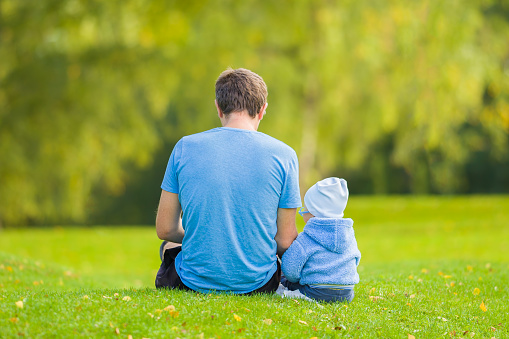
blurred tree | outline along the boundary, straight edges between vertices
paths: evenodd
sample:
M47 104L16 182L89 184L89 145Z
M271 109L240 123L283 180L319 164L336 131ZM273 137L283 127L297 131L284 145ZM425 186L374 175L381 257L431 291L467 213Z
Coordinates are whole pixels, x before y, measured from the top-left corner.
M470 2L402 1L259 1L249 0L171 1L111 0L28 1L0 0L0 221L9 224L91 220L112 222L151 223L163 172L173 144L182 136L218 126L214 104L214 80L227 66L249 68L263 76L269 87L269 109L260 130L286 142L297 150L300 159L302 191L321 177L335 175L353 179L352 192L375 193L433 193L480 192L474 175L492 175L484 191L509 192L509 187L491 188L509 180L504 170L509 162L509 6L502 0L478 0Z
M85 221L88 216L87 203L98 197L90 197L93 187L99 185L114 193L123 191L126 177L125 165L130 162L142 167L151 164L151 156L160 143L157 125L165 114L169 99L178 82L177 69L168 66L181 45L187 40L187 22L177 9L163 12L176 18L169 27L161 24L161 1L145 7L141 1L11 1L3 0L1 4L0 32L2 69L0 75L0 221L10 224L23 223L33 220L39 222L54 222L60 220Z

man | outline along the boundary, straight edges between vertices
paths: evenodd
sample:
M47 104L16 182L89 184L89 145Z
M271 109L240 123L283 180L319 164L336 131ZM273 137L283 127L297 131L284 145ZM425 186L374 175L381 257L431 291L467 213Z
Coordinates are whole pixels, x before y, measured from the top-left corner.
M235 293L272 292L277 289L282 274L276 254L280 257L298 235L295 224L296 208L301 206L298 182L298 161L294 150L280 141L257 131L260 122L266 113L267 103L267 87L260 76L246 69L228 69L221 74L216 82L216 106L219 118L223 127L184 137L175 146L170 157L162 185L162 191L156 221L157 236L164 241L162 247L162 263L156 278L156 287L187 289L204 292L215 291L227 291Z

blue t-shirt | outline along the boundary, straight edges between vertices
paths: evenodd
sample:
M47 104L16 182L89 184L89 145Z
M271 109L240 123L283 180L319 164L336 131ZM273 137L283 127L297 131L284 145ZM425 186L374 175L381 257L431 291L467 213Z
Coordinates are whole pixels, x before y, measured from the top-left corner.
M277 229L277 208L298 208L301 204L298 177L298 160L294 150L282 142L260 132L233 128L221 127L182 138L175 146L169 160L161 188L166 191L178 194L183 213L182 222L185 233L181 251L175 261L176 270L184 284L193 290L205 292L213 290L246 293L261 287L268 282L277 269L276 256L277 245L274 239Z

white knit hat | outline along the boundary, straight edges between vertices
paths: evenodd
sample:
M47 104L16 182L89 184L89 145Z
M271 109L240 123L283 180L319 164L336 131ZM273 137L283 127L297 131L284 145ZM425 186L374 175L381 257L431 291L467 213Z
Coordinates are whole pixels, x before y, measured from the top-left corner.
M343 217L347 202L349 193L346 180L334 177L321 180L311 187L306 193L304 199L304 204L308 211L316 217L323 218L341 218Z

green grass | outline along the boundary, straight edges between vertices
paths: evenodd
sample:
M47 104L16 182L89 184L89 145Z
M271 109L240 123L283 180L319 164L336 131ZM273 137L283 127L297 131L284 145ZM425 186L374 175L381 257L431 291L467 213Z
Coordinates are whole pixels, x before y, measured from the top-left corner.
M317 304L299 300L286 300L274 295L249 297L156 290L152 287L158 264L158 241L152 227L131 227L57 228L10 230L0 231L0 337L118 337L151 338L168 337L211 338L288 337L295 338L360 337L407 338L412 335L417 338L444 337L509 338L508 306L509 256L509 197L361 197L351 196L345 215L353 218L358 244L363 256L359 270L361 281L355 288L356 297L351 304ZM163 310L172 304L176 311ZM23 300L23 309L15 304Z

